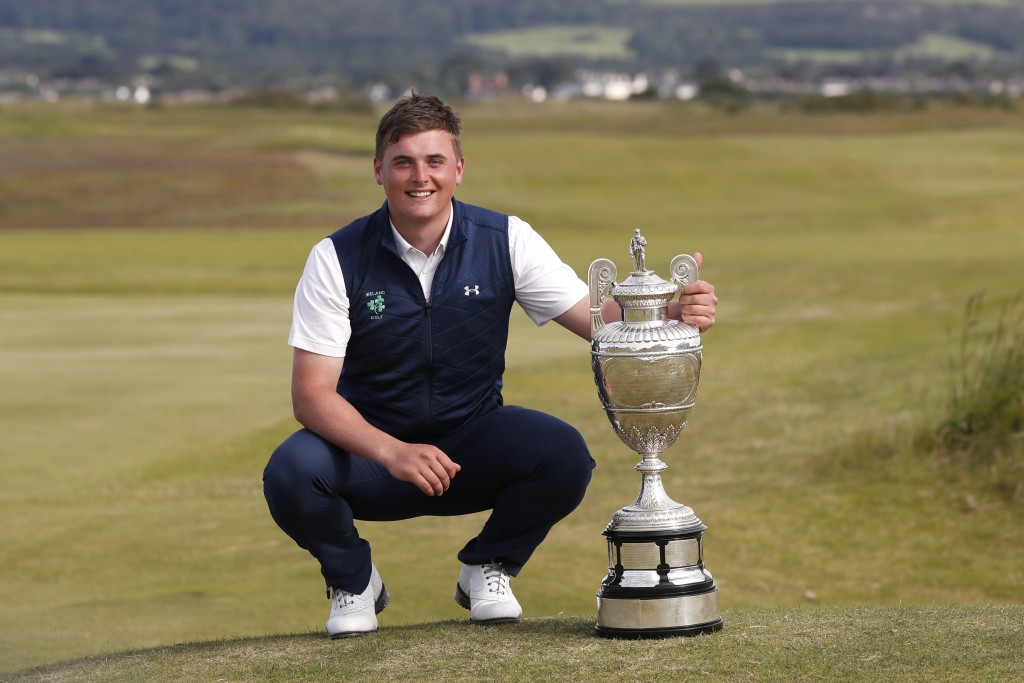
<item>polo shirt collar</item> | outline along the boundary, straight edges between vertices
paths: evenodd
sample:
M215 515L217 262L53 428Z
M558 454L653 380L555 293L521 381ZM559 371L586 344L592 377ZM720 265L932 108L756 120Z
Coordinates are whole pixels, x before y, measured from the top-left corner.
M404 239L389 218L389 223L397 252L402 257L411 250L418 251ZM451 209L445 230L435 251L438 256L443 256L450 238L452 229L455 211L454 204ZM428 258L433 254L427 254Z

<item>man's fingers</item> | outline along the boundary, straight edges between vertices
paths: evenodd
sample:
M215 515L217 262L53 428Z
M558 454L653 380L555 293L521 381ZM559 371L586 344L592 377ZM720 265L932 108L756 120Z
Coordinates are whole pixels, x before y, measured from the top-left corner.
M447 455L442 452L442 457L438 460L447 473L449 478L453 478L461 470L461 466L450 459Z
M453 462L444 452L432 445L420 444L410 444L404 449L404 453L389 471L398 478L412 483L427 495L442 495L450 487L452 479L461 468L458 464Z
M430 487L428 495L442 495L450 487L452 479L461 468L449 458L444 452L437 449L427 461L427 468L423 473L423 477Z
M430 466L430 474L434 476L431 480L434 485L434 491L436 495L440 495L449 488L451 481L451 477L448 471L441 462L434 460Z
M407 481L413 484L426 495L431 496L435 495L435 490L433 485L421 474L417 474L410 477Z
M698 280L688 284L681 290L681 294L685 296L692 296L707 295L714 296L714 286L707 282L702 280Z

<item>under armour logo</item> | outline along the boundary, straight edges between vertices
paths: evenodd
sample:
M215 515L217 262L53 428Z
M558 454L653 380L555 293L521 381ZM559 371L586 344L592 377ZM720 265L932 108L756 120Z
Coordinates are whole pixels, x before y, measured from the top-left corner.
M464 288L465 292L464 296L469 296L470 294L479 295L480 293L480 285L476 285L472 287L466 286Z

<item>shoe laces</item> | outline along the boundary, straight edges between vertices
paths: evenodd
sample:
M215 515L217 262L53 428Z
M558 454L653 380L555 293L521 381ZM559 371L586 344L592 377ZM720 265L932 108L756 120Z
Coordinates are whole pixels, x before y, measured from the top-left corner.
M335 608L342 608L353 604L357 595L353 593L331 587L328 591L328 597L333 601Z
M493 562L482 565L485 583L488 592L497 595L503 595L510 592L509 582L511 578L500 562Z

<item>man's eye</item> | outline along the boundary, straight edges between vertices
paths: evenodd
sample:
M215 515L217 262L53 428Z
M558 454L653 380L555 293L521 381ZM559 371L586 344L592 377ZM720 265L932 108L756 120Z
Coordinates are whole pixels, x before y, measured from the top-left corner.
M428 163L432 166L437 167L441 166L445 163L443 159L431 159Z

